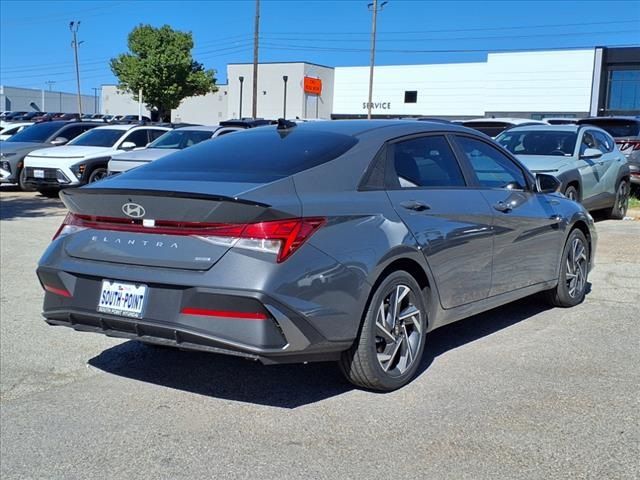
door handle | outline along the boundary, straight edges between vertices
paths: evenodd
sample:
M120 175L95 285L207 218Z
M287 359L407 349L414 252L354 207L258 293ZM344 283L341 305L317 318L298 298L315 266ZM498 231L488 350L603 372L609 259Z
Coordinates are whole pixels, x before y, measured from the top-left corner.
M400 203L401 206L406 209L420 212L421 211L429 210L431 207L427 204L419 201L413 200L408 200L410 201L405 201Z
M506 213L511 212L512 208L509 204L502 201L499 201L493 205L493 208L498 211Z

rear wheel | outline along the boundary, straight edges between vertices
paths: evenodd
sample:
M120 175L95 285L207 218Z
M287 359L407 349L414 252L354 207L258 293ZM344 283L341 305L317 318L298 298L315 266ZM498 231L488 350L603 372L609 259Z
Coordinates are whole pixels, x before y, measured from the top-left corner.
M551 304L560 307L570 307L581 303L584 299L586 291L590 255L588 242L583 232L578 229L574 229L570 234L565 245L562 255L558 283L556 287L548 292L548 297Z
M565 197L573 201L579 202L579 194L577 189L574 185L570 185L565 189L564 193Z
M629 201L630 189L630 185L628 181L623 179L618 185L616 192L615 202L608 214L609 218L614 219L623 219L626 215L628 207Z
M427 323L426 308L423 292L414 278L406 271L396 271L384 279L376 289L364 318L360 333L351 349L343 353L340 362L340 368L347 379L355 385L374 390L389 391L402 387L412 379L418 369L424 348Z
M89 176L88 183L92 183L100 180L106 177L107 175L107 169L105 168L95 168Z

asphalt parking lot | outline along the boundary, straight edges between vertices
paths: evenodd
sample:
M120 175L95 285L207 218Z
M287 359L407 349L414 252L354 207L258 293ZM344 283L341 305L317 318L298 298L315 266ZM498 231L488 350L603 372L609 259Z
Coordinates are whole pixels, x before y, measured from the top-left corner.
M442 328L430 335L420 374L409 386L390 394L371 393L351 388L331 363L267 367L241 359L153 348L133 342L46 326L40 315L42 293L34 272L37 260L61 222L64 211L59 201L1 186L0 422L0 475L3 480L33 478L281 478L532 479L568 478L629 479L640 477L640 333L638 314L640 221L598 221L599 247L586 302L572 309L549 309L535 297Z

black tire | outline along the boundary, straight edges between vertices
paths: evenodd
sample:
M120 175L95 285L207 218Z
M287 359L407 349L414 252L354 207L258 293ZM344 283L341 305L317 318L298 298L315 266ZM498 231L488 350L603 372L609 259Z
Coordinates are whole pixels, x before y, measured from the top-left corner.
M42 195L48 198L58 198L59 196L59 190L57 189L38 189L38 192Z
M560 307L572 307L582 302L585 296L588 282L590 252L588 242L583 232L577 228L572 230L567 239L562 255L558 282L557 286L547 292L549 301L553 306ZM571 283L573 271L576 271L572 256L576 252L572 252L576 245L577 241L584 250L584 261L581 262L581 274L580 285L576 285ZM572 286L577 287L572 292Z
M564 193L565 197L569 198L571 200L578 202L580 201L579 192L577 188L573 185L569 185L565 190Z
M90 175L88 179L88 183L92 183L101 180L107 176L107 169L105 168L98 167L93 170Z
M26 182L26 172L24 168L22 168L18 174L18 183L20 190L25 191L33 191L36 189L34 188L29 186Z
M619 183L616 189L616 195L614 204L608 214L609 219L623 219L626 215L628 207L629 202L630 188L630 184L627 180L623 179Z
M424 349L426 332L428 324L425 294L413 277L405 271L396 271L387 276L377 287L372 295L363 319L358 337L351 348L343 353L339 362L340 369L346 378L356 386L379 391L391 391L406 385L414 376L420 364ZM392 302L400 307L395 309L403 312L416 311L416 314L404 319L393 313L391 299L400 297L402 302ZM387 337L383 336L376 321L379 316L382 320ZM382 364L387 356L386 371ZM392 342L388 340L395 337L396 341ZM404 296L405 289L410 290ZM392 322L394 327L390 328Z

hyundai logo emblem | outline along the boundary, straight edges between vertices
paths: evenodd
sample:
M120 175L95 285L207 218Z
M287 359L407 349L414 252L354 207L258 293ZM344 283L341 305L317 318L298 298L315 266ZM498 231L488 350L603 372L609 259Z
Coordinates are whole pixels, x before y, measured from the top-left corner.
M122 210L124 214L130 217L135 218L142 218L146 213L145 209L141 205L134 203L127 203L122 206Z

